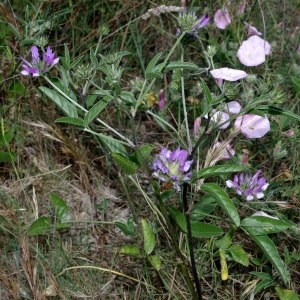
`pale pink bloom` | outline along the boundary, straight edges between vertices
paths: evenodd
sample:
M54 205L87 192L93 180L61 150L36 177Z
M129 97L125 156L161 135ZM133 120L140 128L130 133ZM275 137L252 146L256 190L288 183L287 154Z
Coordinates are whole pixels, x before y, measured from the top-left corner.
M220 129L225 129L230 125L229 116L227 113L219 111L215 111L211 119L214 123L219 124L221 125L217 127Z
M279 220L279 219L278 217L274 217L270 215L269 215L266 213L262 211L257 211L259 212L255 212L252 216L260 216L267 217L272 219Z
M270 123L267 117L268 116L262 117L258 115L250 114L246 114L242 116L239 116L236 120L234 125L237 130L240 130L243 135L248 138L259 138L263 137L266 133L270 131Z
M225 150L224 148L221 154L221 159L227 160L232 158L231 157L235 155L235 150L229 145L231 144L227 144ZM220 142L216 142L213 147L216 149L218 149L222 144Z
M295 134L293 129L290 129L287 131L283 133L288 137L293 137Z
M244 165L248 163L249 157L249 151L247 149L243 149L242 152L242 164Z
M199 117L197 117L194 122L194 136L197 138L199 135L199 131L201 124L201 118Z
M238 114L241 110L241 104L240 106L239 102L235 101L231 101L227 103L226 102L224 108L224 112L232 114Z
M225 7L225 9L221 9L217 10L214 16L214 22L217 28L221 29L225 29L231 22L231 19L228 11Z
M258 31L256 27L253 26L246 22L244 22L245 24L248 36L256 35L260 36L258 35L262 35L262 33Z
M248 66L257 66L265 62L265 57L269 54L271 49L271 45L269 43L258 36L254 35L250 37L245 41L243 41L239 49L238 48L237 56L240 62L245 65Z
M161 111L165 106L166 102L166 98L164 89L161 89L158 96L158 106Z
M246 8L247 2L247 0L244 0L240 2L238 10L238 14L240 15L244 14Z
M235 69L227 68L229 67L225 67L223 68L215 69L210 71L211 75L216 79L221 79L229 81L236 81L246 77L248 74L244 71Z

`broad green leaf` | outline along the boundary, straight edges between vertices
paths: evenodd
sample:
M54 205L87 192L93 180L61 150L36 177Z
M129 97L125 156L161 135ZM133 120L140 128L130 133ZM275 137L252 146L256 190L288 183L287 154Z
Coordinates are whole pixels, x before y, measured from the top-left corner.
M219 248L220 249L225 249L229 248L232 243L233 237L236 229L232 228L226 234L225 236L215 241L215 247Z
M67 44L64 44L64 60L63 60L65 64L64 64L67 69L69 69L70 65L70 56Z
M145 144L138 148L132 156L135 161L141 166L145 165L148 162L149 158L149 157L154 147L154 145L150 144Z
M197 65L191 62L171 61L173 62L169 62L165 68L166 71L171 70L181 69L192 70L197 70L200 68Z
M77 111L74 105L61 95L59 94L55 91L43 86L39 87L39 89L48 97L52 100L70 117L77 118L78 116Z
M212 196L208 195L204 195L199 202L195 204L191 211L191 218L197 220L203 219L204 218L210 215L210 213L214 210L217 205L214 198Z
M160 271L161 267L161 259L159 255L151 255L153 256L149 256L148 259L151 265L156 271Z
M128 91L121 91L121 94L120 92L119 96L122 100L128 104L135 105L137 101L133 93L132 93Z
M252 216L246 218L241 221L241 226L245 228L245 227L249 227L251 228L251 232L256 235L261 235L282 232L292 227L285 221L262 216Z
M206 115L211 109L213 100L212 101L212 96L210 92L208 87L203 79L201 77L201 85L205 96L201 103L201 113L200 117L202 117Z
M69 210L69 208L66 202L56 194L55 193L51 193L50 195L50 199L55 209L56 215L59 222L62 223L66 221L68 216Z
M87 127L101 112L108 104L113 97L111 96L105 96L103 99L95 104L94 105L86 114L84 118L84 126Z
M223 230L218 227L214 225L209 224L200 222L195 222L191 220L191 232L193 237L198 238L209 238L219 236L223 234ZM177 209L173 207L169 208L172 218L174 219L181 230L186 233L187 232L186 217L184 214Z
M126 235L129 236L134 236L136 235L134 225L132 220L128 218L127 223L126 223L118 221L115 221L114 224L116 226Z
M252 271L248 273L251 274L259 278L259 279L266 280L272 280L273 278L274 277L270 274L265 272L260 272Z
M66 117L62 117L57 119L56 118L55 123L64 123L73 125L81 127L84 127L83 120L84 119L78 118Z
M94 104L96 99L97 99L97 95L93 94L91 94L87 96L86 101L86 105L89 109Z
M139 249L137 245L125 245L120 248L120 254L124 254L129 255L135 257L140 257L140 253Z
M51 228L51 224L50 217L42 216L34 221L30 226L28 229L28 234L31 235L41 235L43 234Z
M0 162L12 162L16 160L16 157L14 153L10 152L11 153L7 152L0 151Z
M269 114L272 115L283 115L283 116L297 120L299 123L300 119L300 115L298 115L288 110L286 110L282 108L274 107L275 106L260 105L262 106L258 106L256 109Z
M252 239L260 248L266 256L278 273L283 281L286 283L288 283L290 279L289 274L282 259L281 258L272 240L266 235L256 235L254 231L253 233L251 227L246 227L248 228L243 228L245 232L246 232L250 235Z
M110 136L107 136L103 134L99 133L97 135L105 147L112 153L118 153L124 156L127 156L127 152L122 143L118 140Z
M272 279L270 280L263 280L257 283L254 289L253 290L253 295L255 295L260 292L267 289L268 288L274 285L275 283L276 282Z
M275 287L276 292L280 300L299 300L299 298L297 294L293 291L292 290L282 289L279 287Z
M112 153L112 156L115 162L126 174L131 175L135 173L136 173L137 169L138 169L139 165L129 159L129 158L122 155L118 153Z
M245 167L244 166L232 165L216 165L214 166L213 166L205 168L194 174L193 175L191 180L193 181L202 178L206 178L211 177L228 174L238 172L244 171L245 169Z
M228 215L234 224L238 227L240 224L240 220L238 212L236 208L233 203L224 190L217 185L213 183L206 183L201 186L201 190L205 192L214 197L217 202L223 209Z
M144 245L144 250L147 255L150 255L153 251L155 247L156 242L155 241L155 237L149 224L147 220L143 219L141 221L143 235Z
M247 267L249 266L249 258L247 254L241 246L237 244L231 245L228 249L234 261L243 265Z
M148 79L152 78L156 76L160 76L162 74L156 69L155 71L155 67L160 58L162 54L161 52L160 52L156 54L149 63L145 71L145 78Z

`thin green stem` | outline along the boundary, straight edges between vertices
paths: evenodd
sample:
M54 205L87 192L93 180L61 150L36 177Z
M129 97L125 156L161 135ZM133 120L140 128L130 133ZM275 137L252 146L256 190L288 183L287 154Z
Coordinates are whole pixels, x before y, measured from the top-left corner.
M186 131L187 142L189 151L191 151L192 147L192 145L190 137L189 129L187 112L186 105L186 101L184 89L184 81L183 72L181 75L181 88L182 102L184 118L185 125ZM182 46L181 53L181 62L185 61L184 60L184 50Z

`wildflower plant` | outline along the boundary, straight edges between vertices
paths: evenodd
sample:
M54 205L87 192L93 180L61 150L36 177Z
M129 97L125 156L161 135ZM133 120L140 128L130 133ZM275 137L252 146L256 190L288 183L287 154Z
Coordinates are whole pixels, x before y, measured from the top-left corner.
M288 289L291 282L289 273L277 248L268 234L295 228L294 224L284 221L279 214L277 219L263 213L253 215L253 210L273 210L266 201L265 192L268 188L268 197L272 195L272 187L257 166L255 155L250 155L255 143L262 146L272 133L271 124L276 125L276 116L287 116L299 122L299 117L290 111L276 106L270 96L272 87L267 78L256 80L257 68L243 68L262 66L268 54L272 60L271 45L259 36L254 27L240 25L231 29L231 19L227 9L217 11L214 19L216 27L227 30L221 32L220 45L226 38L226 32L232 30L248 31L250 38L240 43L235 37L242 36L242 32L231 35L234 53L220 58L220 48L213 38L198 39L199 29L210 30L208 13L198 18L196 13L174 6L163 5L149 10L131 23L148 21L166 13L176 14L178 23L173 29L173 45L167 53L159 52L133 77L125 66L128 61L137 59L129 51L109 52L101 43L110 37L108 28L98 31L98 42L81 53L76 59L66 44L59 57L49 45L45 51L34 45L31 49L31 60L22 59L22 75L42 78L43 85L38 87L39 93L56 103L63 114L55 123L73 126L81 135L90 134L96 141L102 157L117 169L117 178L134 220L126 223L110 222L135 240L130 244L120 248L120 253L145 261L160 276L163 290L175 294L169 284L170 277L164 273L162 266L180 268L180 280L188 291L186 299L204 299L207 295L203 288L208 279L202 280L206 266L199 263L204 248L211 261L219 258L220 266L213 266L221 275L221 280L231 280L227 264L229 258L233 265L242 264L246 269L250 264L250 255L241 240L250 239L257 247L256 253L263 253L278 276L278 284ZM201 61L191 61L190 48L181 42L187 37L191 37L192 47L200 53ZM150 126L159 132L152 143L146 142ZM56 65L56 78L51 77L50 69ZM146 188L140 183L143 175L148 179ZM149 101L150 96L158 94L156 101ZM262 161L263 166L267 169L268 162ZM245 92L251 93L252 97L245 97ZM139 281L126 274L127 279ZM195 99L192 104L187 101L191 98ZM142 215L137 211L142 206ZM177 264L168 264L173 259ZM138 78L135 82L127 78ZM181 298L179 292L174 298ZM140 281L150 289L150 285ZM258 275L252 271L251 276Z

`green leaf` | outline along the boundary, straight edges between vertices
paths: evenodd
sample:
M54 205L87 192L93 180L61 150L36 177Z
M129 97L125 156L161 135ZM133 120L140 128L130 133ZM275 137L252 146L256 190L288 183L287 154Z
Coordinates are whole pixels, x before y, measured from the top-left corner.
M10 152L11 153L7 152L0 151L0 162L12 162L16 160L16 157L14 153Z
M255 288L253 290L253 294L254 296L258 293L274 285L275 283L276 282L272 279L270 280L263 280L256 284Z
M68 69L69 69L70 63L70 56L67 44L64 44L64 66Z
M70 117L77 118L78 116L77 111L74 105L71 103L65 98L59 94L55 91L43 86L42 86L38 88L48 97L52 100Z
M196 238L209 238L219 236L224 233L223 232L219 227L209 224L200 222L195 222L191 220L191 228L192 236ZM184 214L177 209L173 207L169 208L172 218L174 219L181 230L186 233L187 231L186 218Z
M86 101L86 106L89 108L92 106L97 98L97 95L91 94L87 96Z
M124 156L127 156L127 152L122 143L118 140L110 136L107 136L103 134L99 133L97 135L103 144L103 146L107 148L111 153L118 153Z
M194 63L190 62L172 61L173 62L169 62L167 66L165 68L166 71L171 70L181 69L192 70L197 70L200 68Z
M154 145L150 144L144 144L136 150L132 157L139 165L139 166L143 166L143 165L147 164L148 161L152 151L154 147Z
M91 48L90 51L90 60L95 68L99 67L98 66L98 61L93 50L93 48Z
M143 235L144 245L144 250L147 255L149 255L153 252L156 243L154 234L153 234L152 230L149 225L148 221L144 219L142 219L141 222Z
M129 236L136 236L133 220L129 218L126 223L118 221L115 221L114 224L116 226L126 235Z
M229 232L227 232L225 236L220 239L216 240L215 243L215 247L219 248L220 249L225 249L229 248L232 243L233 238L235 231L235 229L234 228L230 228Z
M140 253L139 249L137 245L125 245L120 248L120 254L124 254L139 258L140 257Z
M66 221L68 216L69 210L69 208L66 202L56 194L55 193L51 193L50 195L50 199L55 209L57 220L58 218L59 223L62 223Z
M121 91L121 93L119 95L120 98L125 102L132 105L135 105L137 101L133 93L132 93L128 91Z
M299 123L300 119L300 115L298 115L290 111L286 110L282 108L274 107L275 106L260 105L262 106L258 106L256 109L269 114L272 115L283 115L283 116L297 120Z
M274 277L270 274L265 272L260 272L252 271L248 273L251 274L259 278L259 279L266 280L272 280L273 278Z
M31 235L41 235L43 234L50 229L51 226L50 217L42 216L34 221L30 226L28 229L28 234Z
M162 54L161 52L160 52L156 54L149 63L145 71L145 77L146 79L150 79L154 77L161 76L161 71L159 69L155 68L157 63L159 60Z
M159 255L151 255L153 256L149 256L148 259L151 265L156 271L160 271L161 267L161 259Z
M261 235L281 232L291 228L290 224L284 221L262 216L252 216L247 218L246 218L241 221L241 226L244 227L249 227L251 228L251 232L256 235Z
M95 104L94 105L86 114L84 118L84 126L87 127L100 113L108 104L113 97L111 96L105 96L103 99Z
M118 153L112 153L112 156L116 164L120 167L121 167L124 172L129 175L135 174L139 166L134 162L129 159L129 158L122 155Z
M282 289L279 287L275 287L276 292L280 300L299 300L299 298L297 294L293 291L292 290Z
M77 126L82 127L84 127L83 120L84 119L78 118L66 117L62 117L57 119L56 118L55 123L64 123Z
M193 175L191 180L193 181L201 178L205 178L212 177L216 176L229 174L237 172L240 172L245 170L245 168L244 166L232 165L217 165L213 166L205 168L194 174Z
M201 190L207 193L213 197L214 197L217 202L223 209L228 215L234 224L238 227L240 224L240 220L238 212L236 208L233 203L224 190L217 185L213 183L206 183L201 186Z
M217 204L212 196L208 195L204 195L198 203L194 205L194 206L191 211L191 217L198 220L202 219L210 215L211 212L216 208Z
M202 117L206 115L211 109L213 101L213 99L209 89L205 82L201 77L201 85L205 96L201 103L201 113L200 117Z
M255 242L260 248L266 256L278 273L283 281L286 283L288 283L290 279L289 274L282 259L281 258L272 240L266 235L256 235L254 231L253 233L251 227L246 227L248 228L243 228L245 232L247 232Z
M237 244L231 245L228 249L234 261L247 267L249 266L249 259L247 254L241 246Z

